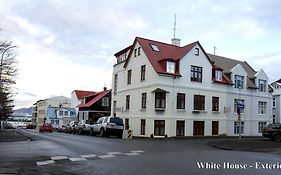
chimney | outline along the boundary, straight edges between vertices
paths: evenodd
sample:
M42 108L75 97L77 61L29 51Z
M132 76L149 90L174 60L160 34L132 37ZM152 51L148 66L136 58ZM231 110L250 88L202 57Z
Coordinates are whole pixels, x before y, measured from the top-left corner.
M180 39L176 38L172 38L172 45L179 46L180 48Z
M103 91L106 91L107 89L108 88L104 86L103 89Z

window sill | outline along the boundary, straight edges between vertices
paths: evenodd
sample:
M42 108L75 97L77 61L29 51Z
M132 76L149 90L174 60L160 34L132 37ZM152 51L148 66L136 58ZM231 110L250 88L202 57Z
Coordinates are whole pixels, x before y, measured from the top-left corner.
M184 109L177 109L178 112L186 112L186 110Z
M212 111L213 113L217 114L221 113L218 111Z
M125 109L124 112L129 112L129 109Z
M155 108L155 111L165 111L165 108Z
M207 113L207 111L201 110L194 110L192 111L194 114L203 113Z
M146 108L142 108L142 109L139 110L141 111L146 111Z

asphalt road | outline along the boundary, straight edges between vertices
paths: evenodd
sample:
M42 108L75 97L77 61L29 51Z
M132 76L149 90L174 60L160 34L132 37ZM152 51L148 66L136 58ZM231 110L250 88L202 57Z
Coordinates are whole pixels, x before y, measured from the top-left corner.
M201 175L210 174L225 174L230 175L235 174L244 175L272 174L276 175L281 174L281 156L277 154L220 150L206 145L209 139L185 139L181 140L175 139L144 139L126 140L114 138L107 138L76 135L61 133L39 133L33 130L19 130L23 134L30 137L33 141L12 142L4 142L0 143L0 174L42 174L46 175L53 174L93 174L128 175L137 174L154 175L195 174ZM205 167L199 167L198 164Z

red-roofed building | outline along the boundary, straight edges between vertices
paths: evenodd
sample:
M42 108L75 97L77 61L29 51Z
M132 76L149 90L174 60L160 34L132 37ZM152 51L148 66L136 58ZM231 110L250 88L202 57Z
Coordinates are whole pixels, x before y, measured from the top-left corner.
M169 44L144 38L136 37L132 44L114 55L117 61L113 68L112 93L112 114L125 119L125 128L132 128L134 136L150 137L151 135L162 137L166 136L170 137L179 136L195 136L200 135L208 136L224 134L234 136L238 134L237 115L236 109L238 100L246 106L241 115L243 127L241 129L244 135L261 135L260 131L265 124L271 121L270 101L271 95L266 85L268 84L268 78L263 70L256 71L246 62L235 60L206 53L201 44L197 41L181 47L178 39L173 44Z
M97 121L100 117L105 116L110 116L111 108L111 90L106 90L108 89L104 88L103 91L98 92L86 91L82 92L82 91L74 91L77 95L77 92L78 92L80 99L80 103L75 106L78 110L78 120L82 120L84 121L86 120Z

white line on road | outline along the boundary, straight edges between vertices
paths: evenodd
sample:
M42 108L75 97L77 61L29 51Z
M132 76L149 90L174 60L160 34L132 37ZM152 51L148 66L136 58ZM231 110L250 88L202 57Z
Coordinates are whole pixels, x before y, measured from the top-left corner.
M112 155L108 154L110 155L103 155L99 156L100 159L113 158L116 156Z
M54 156L50 158L53 160L59 160L68 159L68 157L64 156Z
M93 158L98 156L95 154L90 154L88 155L79 155L83 158Z
M140 150L132 150L134 151L129 151L131 152L140 153L144 153L146 151Z
M128 156L133 156L140 155L140 154L136 152L133 152L129 153L123 153Z
M120 152L107 152L107 154L114 155L118 155L123 153Z
M79 158L81 157L77 158L69 158L69 160L74 161L87 161L87 159L83 158Z
M48 161L44 161L36 162L38 166L46 165L55 163L55 161L53 160L46 160Z

